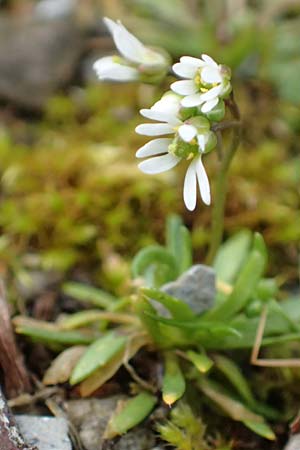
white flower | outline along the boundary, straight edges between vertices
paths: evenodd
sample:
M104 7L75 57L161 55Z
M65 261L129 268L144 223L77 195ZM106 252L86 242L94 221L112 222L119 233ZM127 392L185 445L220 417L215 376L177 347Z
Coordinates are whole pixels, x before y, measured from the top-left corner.
M101 58L95 62L93 66L98 76L101 80L128 81L134 81L142 78L146 78L157 74L161 76L166 74L169 62L166 56L145 46L133 35L124 27L120 21L116 22L108 18L103 18L104 22L108 28L113 38L115 44L120 54L119 56L109 56Z
M173 65L173 71L181 77L187 79L174 82L171 86L171 90L185 97L181 101L182 106L187 107L191 107L200 106L201 111L204 113L211 111L218 103L220 98L224 98L231 92L230 75L230 69L223 65L218 65L212 58L207 55L203 54L201 59L187 56L180 57L180 62Z
M136 127L136 132L143 135L150 136L172 135L169 137L161 137L152 140L139 149L136 154L137 158L151 157L139 164L139 169L145 173L150 174L157 174L168 170L174 167L183 159L191 160L185 177L183 195L185 204L188 209L192 211L196 208L197 188L197 179L200 190L200 194L204 203L208 205L211 203L209 182L201 158L202 154L212 149L216 143L216 137L210 130L210 124L208 120L201 116L192 117L184 121L180 117L180 102L181 98L172 93L166 95L159 101L149 109L142 109L140 112L143 116L158 122L141 124Z

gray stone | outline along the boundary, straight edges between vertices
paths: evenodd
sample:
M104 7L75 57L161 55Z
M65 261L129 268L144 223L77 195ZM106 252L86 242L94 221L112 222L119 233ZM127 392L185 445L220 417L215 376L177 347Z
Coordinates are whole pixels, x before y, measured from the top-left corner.
M26 442L31 445L36 447L40 450L71 450L72 446L68 436L68 427L67 422L64 418L48 417L43 417L24 415L16 415L15 418L19 428Z
M143 427L137 427L123 435L114 445L112 450L148 450L152 448L155 444L155 437L153 432L149 428Z
M40 0L35 7L33 13L38 19L51 20L73 16L75 13L78 2L78 0Z
M125 399L127 397L116 395L111 397L102 399L95 399L97 398L78 400L71 400L66 403L66 411L71 421L77 429L82 442L86 450L103 450L105 442L102 437L106 428L108 422L112 414L116 409L118 401Z
M210 309L213 305L216 294L215 279L215 272L211 267L199 264L193 266L179 277L177 280L164 285L161 290L168 294L184 301L190 306L194 313L199 314L206 310Z
M299 450L300 448L300 434L296 434L292 436L291 436L287 444L284 448L284 450Z
M72 78L83 49L83 41L81 33L73 20L66 20L38 21L30 19L23 21L1 16L0 25L0 98L13 102L23 107L34 109L41 109L58 88L67 84Z

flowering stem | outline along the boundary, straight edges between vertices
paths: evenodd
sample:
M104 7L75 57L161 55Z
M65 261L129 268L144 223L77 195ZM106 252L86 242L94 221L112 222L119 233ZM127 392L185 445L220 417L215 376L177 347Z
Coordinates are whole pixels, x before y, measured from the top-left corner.
M215 199L212 214L212 229L210 245L206 263L208 264L212 264L214 260L219 247L222 241L224 226L224 219L225 205L227 190L229 168L232 160L239 145L240 141L241 131L240 114L237 105L234 100L233 95L232 94L227 104L235 120L231 122L227 122L227 125L219 129L232 128L232 138L229 147L225 153L220 163L220 167L215 190Z

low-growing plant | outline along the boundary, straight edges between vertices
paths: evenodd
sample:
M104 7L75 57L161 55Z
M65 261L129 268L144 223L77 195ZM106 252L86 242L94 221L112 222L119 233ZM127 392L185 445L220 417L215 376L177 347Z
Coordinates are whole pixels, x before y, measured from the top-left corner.
M245 364L255 343L262 310L267 306L268 316L261 345L265 348L300 338L300 311L298 298L287 298L283 301L278 301L280 293L275 279L264 278L267 261L267 253L262 237L246 231L241 231L228 240L220 247L214 262L216 277L217 294L214 308L198 315L194 313L183 299L174 298L160 290L159 286L177 277L180 273L179 264L186 260L182 270L187 269L191 263L191 250L189 233L178 217L171 216L168 221L166 241L168 245L145 247L133 260L132 269L137 284L141 285L141 275L148 286L134 287L135 293L119 299L96 288L73 282L66 283L63 287L64 293L82 302L92 304L93 308L58 318L55 323L42 322L20 316L14 318L15 330L61 352L44 375L44 384L69 383L77 386L82 397L90 395L116 374L122 365L127 369L143 393L149 392L149 403L142 401L136 412L137 418L133 420L133 425L144 417L158 395L169 407L185 395L186 386L191 384L232 419L240 421L252 430L269 439L274 439L274 435L266 421L283 417L284 412L256 397L253 393L245 373L236 361L240 359ZM141 380L129 362L141 348L157 351L162 361L163 376L161 381ZM170 317L161 316L155 307L155 303L161 304L169 313ZM178 250L172 255L175 244Z
M300 339L300 317L299 298L289 298L279 301L281 296L276 279L265 278L268 254L262 235L244 229L221 245L224 229L224 215L229 169L241 139L241 118L232 90L230 69L203 53L200 59L184 55L172 68L175 74L184 79L172 83L168 92L150 108L141 110L141 115L155 122L138 125L135 130L138 134L157 137L143 145L136 153L137 158L145 158L138 166L142 172L151 175L167 171L179 164L188 164L184 181L183 200L188 210L194 211L196 207L198 186L203 204L211 205L210 184L202 161L214 150L219 153L219 167L215 183L210 242L206 262L213 267L216 275L216 294L213 306L202 313L196 313L190 306L186 298L176 298L160 288L167 283L176 280L192 266L192 237L178 216L168 218L165 245L144 246L132 261L133 284L127 296L117 297L99 289L72 282L64 284L62 292L80 301L91 303L93 307L68 316L59 316L55 323L46 323L20 316L13 319L17 333L29 336L58 351L63 350L45 374L44 384L69 383L84 397L92 394L114 376L123 365L134 382L133 397L119 405L108 424L104 437L111 438L126 432L146 418L160 400L170 407L183 398L188 399L188 386L201 394L201 401L218 408L232 420L240 422L257 434L269 440L276 439L269 422L284 417L275 405L257 395L248 380L244 361L260 366L259 349ZM112 35L119 53L96 61L94 67L101 80L131 81L155 84L165 78L169 68L170 59L163 50L148 48L127 31L122 24L106 18L105 23ZM207 447L204 424L193 415L189 406L180 406L172 410L171 421L158 427L162 438L181 450L196 450ZM135 368L133 357L142 349L147 356L154 351L162 368L162 376L154 380L141 376ZM224 147L222 131L229 131ZM269 365L277 365L274 359Z

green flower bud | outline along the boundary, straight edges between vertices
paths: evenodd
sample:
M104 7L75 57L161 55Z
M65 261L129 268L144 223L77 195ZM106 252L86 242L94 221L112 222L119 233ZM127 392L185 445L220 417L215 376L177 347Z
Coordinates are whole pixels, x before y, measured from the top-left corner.
M217 105L210 111L206 113L205 112L205 117L212 122L217 122L222 121L225 115L225 106L224 101L220 99Z

